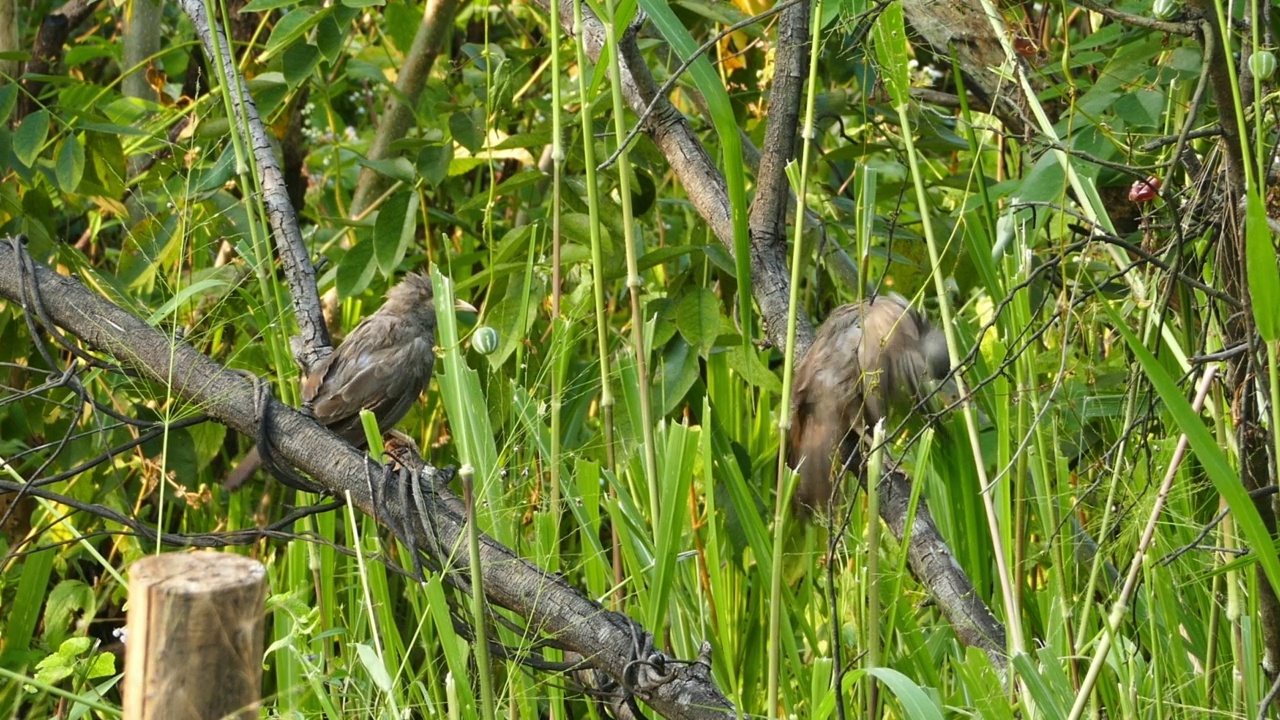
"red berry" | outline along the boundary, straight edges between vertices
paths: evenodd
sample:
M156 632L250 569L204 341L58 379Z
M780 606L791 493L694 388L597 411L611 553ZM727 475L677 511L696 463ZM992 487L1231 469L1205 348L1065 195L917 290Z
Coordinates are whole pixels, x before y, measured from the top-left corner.
M1130 201L1140 204L1147 203L1155 199L1158 195L1161 184L1158 178L1152 176L1145 179L1136 181L1131 186L1128 197Z

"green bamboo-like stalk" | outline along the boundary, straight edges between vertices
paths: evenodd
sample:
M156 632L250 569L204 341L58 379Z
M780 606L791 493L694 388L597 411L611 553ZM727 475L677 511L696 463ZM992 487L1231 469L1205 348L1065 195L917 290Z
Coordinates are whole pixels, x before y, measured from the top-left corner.
M809 73L806 92L806 108L803 122L801 158L798 169L796 221L794 226L787 333L778 427L779 444L776 469L775 524L770 594L768 660L768 717L776 717L778 712L781 640L780 635L782 596L782 550L789 500L787 489L792 474L786 463L786 438L791 422L791 402L796 350L796 333L798 318L799 286L803 265L803 223L799 221L803 214L807 193L808 171L813 143L816 99L818 93L817 78L822 11L822 0L816 0L812 5L810 18L811 40Z
M551 308L552 351L550 359L550 489L549 496L550 528L548 570L560 570L562 471L562 438L563 384L561 359L569 354L564 342L568 328L561 314L562 277L561 238L563 175L565 152L563 144L563 116L561 38L562 33L558 7L553 7L550 13L552 146L552 285ZM564 693L557 684L548 688L551 720L565 720ZM560 660L561 652L548 649L549 659Z
M627 283L630 299L633 349L635 353L643 439L642 456L650 503L650 523L656 533L659 523L660 495L656 462L655 431L649 381L647 353L644 340L644 318L642 309L643 279L638 268L638 242L636 237L630 190L631 172L628 149L624 142L627 134L624 122L626 107L622 94L621 79L621 63L617 29L618 19L616 0L606 0L608 21L604 23L606 38L606 52L609 61L615 137L620 147L617 160L627 274Z
M562 289L561 247L562 177L565 154L563 144L563 103L561 85L561 29L558 8L553 8L550 14L552 146L552 277L551 322L553 356L566 352L563 347L565 331L560 309ZM553 517L553 533L559 538L561 489L562 383L558 369L559 364L553 357L551 375L550 440L551 448L550 489L549 508ZM553 553L553 561L558 565L558 550Z
M284 312L277 304L276 280L270 270L273 256L268 233L264 231L266 215L255 156L245 148L241 131L229 133L236 159L236 180L245 203L250 244L257 256L254 268L259 286L260 296L267 305L271 316L281 316ZM322 566L318 548L311 543L294 543L287 549L284 571L288 587L312 585L323 613L326 609L323 601L331 598L321 573L315 571ZM223 107L229 122L247 129L247 117L237 114L233 93L238 97L244 88L237 77L226 77L222 43L217 40L216 17L228 17L224 1L217 1L221 14L213 12L214 0L205 0L205 9L214 32L212 68L218 79ZM295 375L292 370L293 363L281 333L267 333L267 346L278 373L284 398L296 400L295 383L288 381ZM274 669L279 687L296 687L303 683L303 667L290 653L284 653ZM272 616L277 632L282 637L292 634L295 628L292 619L283 613ZM331 518L327 523L328 534L320 533L314 518L306 518L303 523L303 530L333 539ZM286 692L282 697L285 709L294 708L295 696Z
M872 453L868 459L866 489L868 500L867 519L868 529L867 552L867 579L866 658L864 666L871 671L881 665L880 631L881 625L879 557L880 551L880 497L878 489L883 470L886 450L884 422L882 418L874 427L872 438ZM867 696L867 718L877 718L878 686L874 675L869 675L869 684Z
M898 115L909 168L930 260L934 285L951 362L954 367L962 356L942 273L938 244L933 231L929 201L923 182L924 169L914 143L912 118L908 111L906 63L897 60L906 56L904 23L901 6L891 6L879 18L876 30L877 51L881 53L886 85ZM1020 620L1021 616L1006 550L1010 543L1008 526L1002 526L987 474L978 433L977 417L972 400L967 400L961 407L978 477L983 489L981 496L986 514L1006 616L1010 647L1014 653L1022 653L1025 647ZM959 397L968 397L967 387L962 374L954 376Z
M393 666L388 661L378 624L376 620L378 615L369 581L370 570L365 561L364 548L359 531L361 519L356 517L355 508L348 495L346 505L348 526L353 535L356 562L359 572L362 601L367 614L370 632L376 658L389 675ZM361 420L367 435L371 424L373 427L373 435L380 439L375 419L370 411L366 410L361 412ZM400 715L394 692L389 692L384 694L387 700L389 713L395 718Z
M465 465L459 470L463 491L463 497L467 519L467 535L471 592L470 606L474 635L473 644L480 683L480 703L484 720L495 720L496 713L491 661L487 637L487 620L479 544L479 531L475 509L474 470L470 465Z
M587 193L594 305L597 334L597 352L600 371L600 424L603 429L606 467L612 474L617 471L614 435L614 417L615 399L611 388L607 317L604 296L604 264L602 247L600 205L595 156L593 126L586 82L586 70L588 66L582 33L583 19L582 4L584 0L573 0L575 58L578 69L579 116L582 129L584 161ZM612 561L614 573L615 602L621 601L623 576L622 556L618 528L614 525L611 530Z

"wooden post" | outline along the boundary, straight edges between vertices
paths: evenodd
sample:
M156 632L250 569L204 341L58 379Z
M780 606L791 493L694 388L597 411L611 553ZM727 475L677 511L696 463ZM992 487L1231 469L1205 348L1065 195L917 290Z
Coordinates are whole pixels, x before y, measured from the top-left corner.
M254 720L259 716L261 686L266 578L264 565L253 559L226 553L205 551L148 556L132 564L130 576L123 701L125 720L215 720L223 718Z

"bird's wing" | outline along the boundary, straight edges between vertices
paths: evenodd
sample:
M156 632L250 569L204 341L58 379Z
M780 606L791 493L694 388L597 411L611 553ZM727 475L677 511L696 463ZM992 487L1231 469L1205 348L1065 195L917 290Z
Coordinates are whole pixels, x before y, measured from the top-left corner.
M883 417L892 409L901 410L905 402L913 405L921 397L922 383L927 378L928 368L920 343L925 330L919 317L901 295L893 294L876 298L869 306L864 322L866 330L863 349L863 366L868 374L868 401L874 404L867 410L878 418Z
M400 420L416 400L431 373L433 355L428 341L422 338L390 347L372 347L367 343L351 341L359 339L353 334L313 375L317 380L304 384L304 398L317 420L354 443L364 436L359 421L359 412L365 408L375 413L381 428L388 429Z
M798 471L800 478L793 499L793 506L797 512L806 513L826 508L832 493L832 457L847 437L861 429L856 427L859 410L852 407L857 401L859 383L856 378L857 349L862 335L860 312L856 306L844 306L834 311L820 329L812 346L797 366L793 406L794 415L788 440L790 465Z

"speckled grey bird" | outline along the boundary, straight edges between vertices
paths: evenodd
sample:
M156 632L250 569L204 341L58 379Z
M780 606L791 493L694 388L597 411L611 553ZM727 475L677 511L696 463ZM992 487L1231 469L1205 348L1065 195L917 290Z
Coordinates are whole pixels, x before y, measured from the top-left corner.
M951 369L945 337L901 295L891 294L837 308L820 327L813 343L796 368L792 424L789 436L789 462L801 475L793 497L793 512L802 517L826 509L839 474L833 472L833 456L838 464L869 440L874 424L884 417L889 429L931 391L931 380L942 380Z
M425 275L411 273L388 291L384 305L357 325L337 349L314 366L302 381L301 390L304 406L316 420L356 447L365 447L365 438L359 412L366 408L373 412L382 431L389 430L404 417L430 380L434 362L434 338L437 321L431 282ZM229 490L237 490L263 463L258 449L254 447L222 484ZM455 309L475 311L471 305L459 299Z

